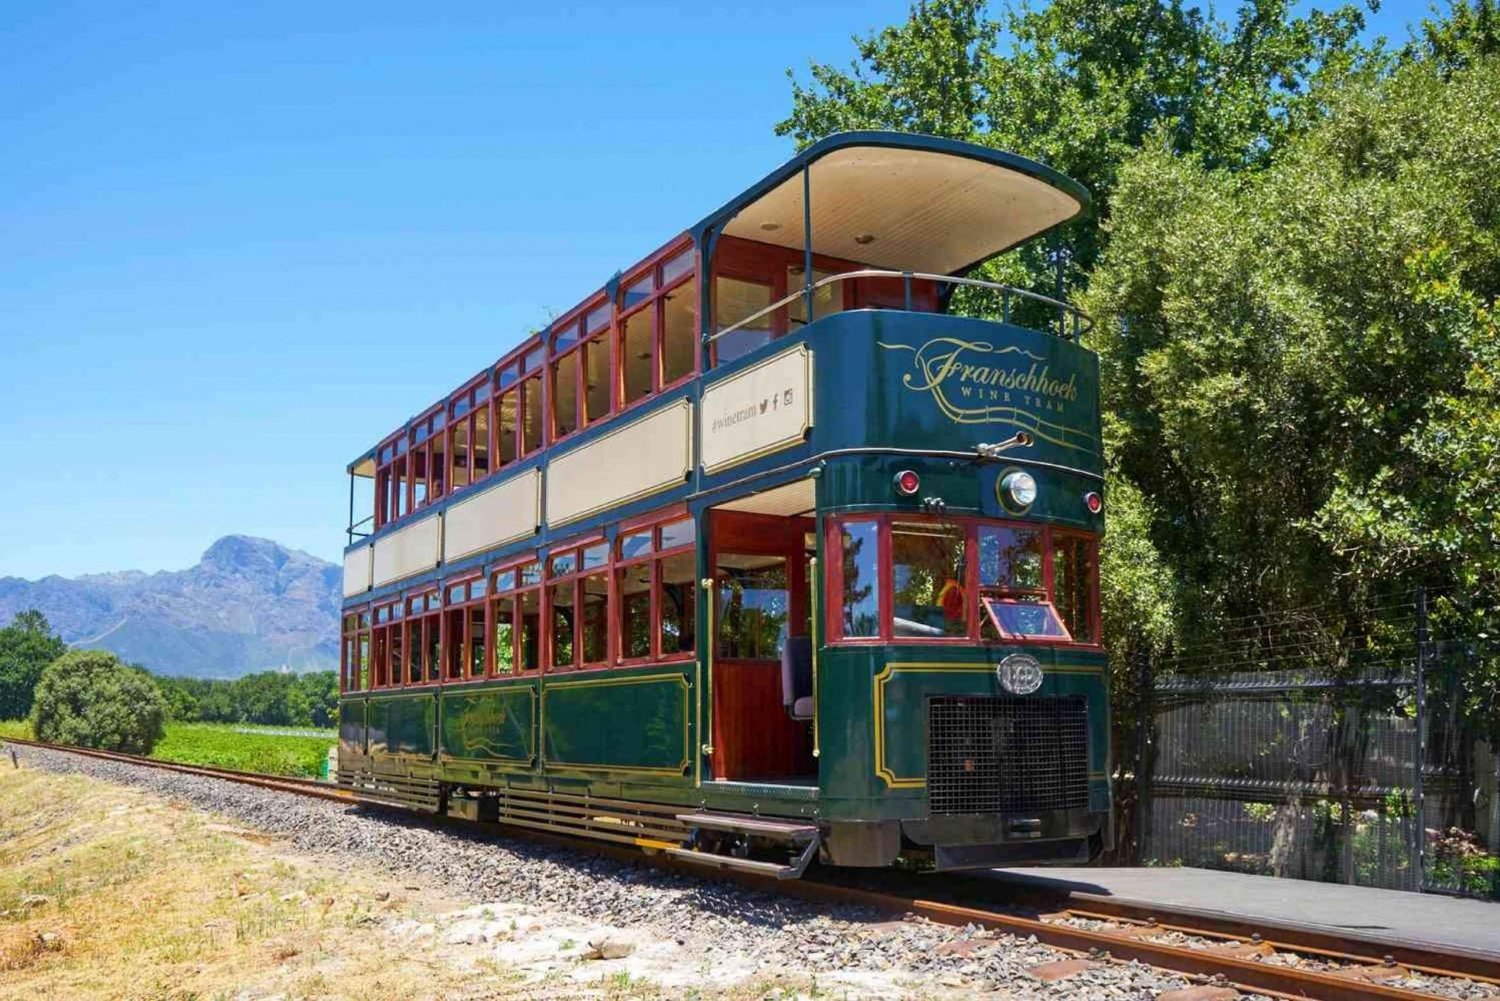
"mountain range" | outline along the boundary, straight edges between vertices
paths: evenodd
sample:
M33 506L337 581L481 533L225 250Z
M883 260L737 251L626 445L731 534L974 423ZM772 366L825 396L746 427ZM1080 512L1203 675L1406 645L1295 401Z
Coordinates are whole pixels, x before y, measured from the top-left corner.
M269 540L235 535L221 538L206 550L198 564L186 570L149 573L130 571L65 578L53 575L36 581L0 576L0 625L8 624L15 614L30 607L44 612L55 631L74 647L107 650L160 674L227 679L256 671L286 667L299 671L338 668L341 573L339 566Z

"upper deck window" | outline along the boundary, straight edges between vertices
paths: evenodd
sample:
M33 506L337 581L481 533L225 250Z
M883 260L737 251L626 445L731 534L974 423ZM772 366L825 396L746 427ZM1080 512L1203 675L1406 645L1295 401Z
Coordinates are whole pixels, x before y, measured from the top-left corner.
M618 356L620 375L621 407L626 407L678 383L696 372L698 351L696 252L690 246L624 280L618 297L619 317Z
M491 470L492 443L490 439L490 384L487 380L471 388L460 392L451 402L448 434L449 473L448 482L453 491L488 477Z
M495 468L499 469L538 450L542 444L542 415L543 395L542 378L545 350L537 347L524 356L500 366L496 371L492 422L494 439Z

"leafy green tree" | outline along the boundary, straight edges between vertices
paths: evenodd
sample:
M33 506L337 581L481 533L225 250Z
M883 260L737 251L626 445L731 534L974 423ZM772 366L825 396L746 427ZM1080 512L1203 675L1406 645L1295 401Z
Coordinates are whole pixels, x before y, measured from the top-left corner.
M28 609L17 614L10 625L0 630L0 719L19 719L27 717L32 707L34 690L46 666L67 651L67 644L53 633L45 615L34 609Z
M1354 4L1294 17L1291 0L1248 0L1229 23L1177 0L1058 0L1036 9L1006 5L996 19L987 16L984 0L925 0L914 5L906 22L855 40L856 60L847 68L814 63L807 84L792 76L792 112L776 129L804 147L836 131L886 127L966 140L1040 159L1090 187L1100 217L1106 219L1121 163L1148 142L1212 168L1259 168L1321 108L1318 79L1335 81L1382 64L1356 40L1365 23L1362 9ZM1052 244L1023 248L989 268L993 275L1048 293L1053 286ZM1109 236L1094 219L1071 225L1061 236L1071 249L1069 277L1084 281Z
M122 665L114 655L103 651L81 650L64 654L46 667L38 684L31 719L34 732L39 740L147 755L163 735L167 707L156 684L145 671Z

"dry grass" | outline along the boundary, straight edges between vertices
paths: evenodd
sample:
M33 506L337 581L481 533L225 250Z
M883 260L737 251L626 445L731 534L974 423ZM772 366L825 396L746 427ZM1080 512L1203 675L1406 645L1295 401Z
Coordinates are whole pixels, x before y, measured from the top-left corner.
M457 906L452 902L390 886L376 873L324 873L265 839L148 795L84 778L13 769L7 760L0 772L0 999L182 999L255 997L393 999L471 996L479 986L473 973L429 963L416 951L391 940L380 927L387 916L419 915ZM507 971L494 971L484 985L503 991Z
M794 975L710 987L675 986L669 989L610 965L514 967L498 961L491 947L445 943L441 934L415 937L400 928L443 921L475 903L393 881L379 871L326 863L292 851L281 840L144 792L77 776L12 768L9 759L0 761L0 1001L115 1001L299 1001L303 999L521 1001L561 998L644 1001L662 998L727 1001L829 999L865 996ZM679 962L691 972L699 961L684 955ZM897 997L925 997L922 991L899 991Z

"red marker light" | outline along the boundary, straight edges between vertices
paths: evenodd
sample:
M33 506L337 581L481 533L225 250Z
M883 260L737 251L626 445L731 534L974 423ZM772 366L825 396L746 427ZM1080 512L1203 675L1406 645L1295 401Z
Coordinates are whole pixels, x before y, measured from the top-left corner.
M1084 495L1084 502L1089 513L1098 515L1102 510L1103 504L1101 495L1099 493L1090 491Z
M914 496L920 488L920 480L917 474L911 470L903 470L896 474L894 483L896 491L903 496Z

